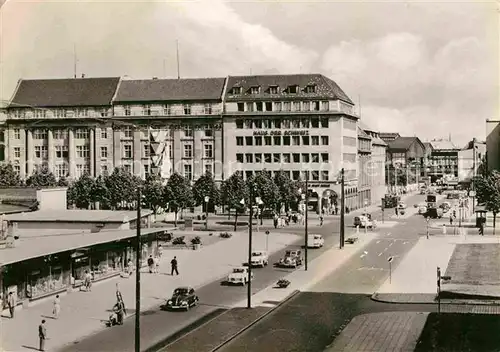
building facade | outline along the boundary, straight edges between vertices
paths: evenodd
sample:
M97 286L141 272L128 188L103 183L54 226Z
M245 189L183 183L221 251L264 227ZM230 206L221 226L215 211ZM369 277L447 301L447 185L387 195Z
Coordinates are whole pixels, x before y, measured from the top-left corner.
M358 201L357 208L361 208L372 203L371 189L372 181L372 174L369 169L371 165L372 157L372 138L360 127L358 127L358 171L359 169L358 178Z
M486 119L486 136L487 162L488 170L500 170L500 119Z
M271 172L283 170L294 180L309 178L311 201L317 205L340 194L340 170L344 167L346 206L351 210L359 207L358 117L354 111L354 104L335 82L320 74L301 74L297 75L231 76L224 78L127 80L116 77L36 80L20 80L6 111L5 134L6 160L12 163L22 178L28 178L36 169L47 168L58 177L77 178L86 173L92 176L105 175L119 165L144 178L148 173L158 173L167 178L175 171L193 180L210 170L219 182L239 170L247 177L265 169ZM371 199L368 184L364 184L362 197Z
M371 137L371 156L368 164L364 171L369 177L371 197L370 195L371 204L376 204L381 201L381 200L387 192L386 181L386 165L387 143L380 138L378 132L360 123L364 132Z
M437 180L441 180L447 184L454 185L458 184L458 157L460 149L450 140L439 139L430 141L432 148L431 154L428 160L428 164L426 169L427 175L431 178L431 182L437 182Z
M225 107L223 128L224 142L224 156L223 161L226 168L223 176L228 176L235 171L242 171L245 179L263 170L273 173L283 170L294 180L303 180L307 178L310 182L310 205L318 209L323 202L327 202L335 195L340 196L340 171L343 166L345 170L345 184L346 206L352 209L357 208L357 117L354 113L354 104L335 82L321 75L309 74L296 75L246 76L228 77L224 100Z
M410 185L417 185L420 181L420 170L424 167L425 147L418 137L398 137L397 139L391 140L387 143L387 154L386 158L387 162L387 176L386 180L389 190L399 193L401 190L405 189Z
M478 169L485 160L486 154L486 143L479 141L475 138L471 141L458 152L458 179L460 183L464 183L468 184L472 181L473 177L477 175Z

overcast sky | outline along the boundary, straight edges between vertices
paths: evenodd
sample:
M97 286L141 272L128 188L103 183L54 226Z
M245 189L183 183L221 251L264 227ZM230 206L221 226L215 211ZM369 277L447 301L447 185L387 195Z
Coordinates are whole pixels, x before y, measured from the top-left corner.
M459 145L474 137L485 138L485 118L498 117L499 95L499 54L498 5L493 2L398 2L274 1L228 2L219 0L160 2L136 1L28 1L8 0L1 8L0 99L10 99L18 78L57 78L73 76L75 43L78 59L77 72L88 77L127 75L134 78L176 77L175 42L179 39L180 53L180 72L182 77L201 77L246 74L293 73L320 72L335 80L356 103L361 102L362 120L371 127L383 131L420 136L423 140L451 135Z

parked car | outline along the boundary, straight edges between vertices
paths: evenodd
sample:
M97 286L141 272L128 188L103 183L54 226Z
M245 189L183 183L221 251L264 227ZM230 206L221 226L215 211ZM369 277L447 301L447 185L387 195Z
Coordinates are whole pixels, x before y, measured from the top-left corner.
M301 265L302 265L302 261L301 250L287 250L285 253L284 257L280 259L278 265L284 267L289 267L296 268Z
M428 208L426 215L427 216L433 219L440 218L442 218L443 214L443 210L440 208Z
M227 283L232 284L241 285L245 286L248 282L248 268L246 267L237 267L239 268L234 268L232 273L228 275L227 279ZM254 275L252 271L251 276L251 280L253 280Z
M199 298L196 294L194 289L190 287L179 287L174 290L172 297L168 299L165 305L161 306L161 309L167 310L180 309L188 310L192 307L196 306L199 302Z
M354 217L353 224L354 222L354 227L358 227L357 226L365 228L365 227L370 228L374 227L373 226L373 222L370 214L365 214L358 216Z
M260 251L253 251L251 254L251 263L252 267L262 267L262 268L268 265L268 255L266 251L262 251L258 250Z
M317 234L309 234L308 237L308 248L319 248L323 247L324 243L324 239L321 235Z
M419 203L418 206L418 212L419 214L423 214L427 213L427 207L426 203Z

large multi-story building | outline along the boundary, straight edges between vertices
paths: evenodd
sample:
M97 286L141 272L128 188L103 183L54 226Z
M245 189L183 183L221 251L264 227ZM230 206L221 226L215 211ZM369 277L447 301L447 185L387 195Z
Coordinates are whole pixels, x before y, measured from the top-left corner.
M414 185L419 183L420 171L424 166L425 151L425 147L418 137L398 137L394 139L387 141L387 177L386 181L388 188L397 192L409 185Z
M360 120L360 125L365 135L369 136L371 141L369 158L364 168L360 172L360 179L364 173L368 179L370 195L369 194L370 204L376 204L383 198L387 191L385 180L386 178L386 165L387 143L380 138L379 132L376 131L366 126Z
M500 119L486 119L486 141L487 165L489 170L500 170Z
M458 184L458 156L460 149L450 140L440 139L436 139L429 142L432 146L432 151L429 157L426 171L432 182L436 182L437 180L441 180L446 183L452 185Z
M239 169L247 177L263 170L273 173L283 169L294 180L309 178L311 203L318 205L340 194L340 170L344 167L346 204L351 209L358 208L365 198L372 199L368 181L363 184L363 194L359 194L358 184L359 167L358 154L366 145L358 145L358 117L354 111L354 104L335 82L320 74L301 74L297 75L233 76L225 78L128 80L117 78L88 78L33 80L20 80L7 109L6 132L6 160L12 163L23 179L44 165L58 177L76 178L85 173L95 176L108 173L113 167L122 166L143 177L150 172L159 172L166 178L173 172L178 172L193 180L209 170L217 180L223 180Z
M264 169L273 173L283 170L294 180L311 180L311 191L310 202L319 206L324 198L327 202L335 194L340 195L339 177L341 168L345 168L346 196L346 206L352 209L356 208L358 195L357 182L357 117L354 112L354 104L335 82L322 75L316 74L301 74L295 75L246 76L228 77L224 99L225 107L223 128L224 140L224 164L232 170L242 170L247 177Z
M474 176L476 176L479 168L485 160L486 150L486 143L479 141L474 137L473 140L469 141L458 153L458 181L461 183L470 184Z

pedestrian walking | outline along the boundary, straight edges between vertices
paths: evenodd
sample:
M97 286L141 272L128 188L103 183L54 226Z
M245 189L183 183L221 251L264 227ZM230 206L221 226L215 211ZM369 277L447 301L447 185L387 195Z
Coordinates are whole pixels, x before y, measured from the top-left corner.
M150 255L150 257L148 259L148 263L149 271L150 273L154 273L155 267L155 263L152 255Z
M88 270L86 270L85 273L85 279L84 279L86 291L89 292L91 291L92 281L92 276Z
M45 324L46 321L42 319L41 323L38 328L39 340L39 351L45 351L45 341L47 338L47 332Z
M127 268L129 276L131 276L133 272L133 266L134 266L132 261L130 258L127 263Z
M56 295L56 296L53 303L53 315L55 319L58 319L60 312L61 309L60 304L60 300L59 295Z
M479 234L483 236L484 236L484 222L482 221L480 221L479 226Z
M13 317L14 319L14 314L16 303L16 298L13 293L14 292L9 292L8 298L7 300L8 308L12 319Z
M395 214L398 218L399 214L398 209L396 206L395 210Z
M324 215L322 214L320 214L320 226L323 226L324 220Z
M158 256L154 258L155 266L155 273L159 273L160 259L160 257Z
M273 219L274 228L276 229L278 226L278 216L275 212Z
M449 222L450 222L450 226L454 225L453 224L453 217L454 216L450 215Z
M158 257L161 258L162 256L163 248L161 244L159 244L158 247Z
M173 277L175 271L176 275L179 275L178 268L178 263L175 255L174 257L171 261L171 274Z
M116 315L117 324L119 325L123 325L124 318L125 312L124 306L122 301L118 301L113 308L113 310Z

